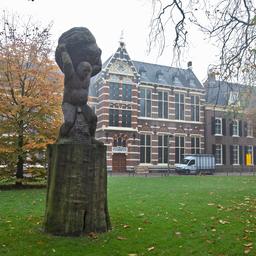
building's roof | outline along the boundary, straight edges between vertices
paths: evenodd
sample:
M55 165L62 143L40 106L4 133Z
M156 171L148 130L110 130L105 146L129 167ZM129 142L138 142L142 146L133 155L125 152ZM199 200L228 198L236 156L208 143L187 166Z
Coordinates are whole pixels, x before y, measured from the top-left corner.
M256 103L255 99L256 97L256 88L252 86L242 85L244 84L235 83L224 81L216 80L213 78L207 78L209 79L205 82L206 94L206 103L211 105L225 107L232 105L239 105L242 107L246 108L250 108L255 107Z
M140 83L148 83L158 85L162 85L172 87L178 87L196 89L204 89L204 88L197 78L193 72L191 68L185 69L177 68L161 65L151 63L147 63L139 61L135 61L131 60L123 42L121 42L116 52L102 64L102 71L92 78L91 79L91 85L89 91L89 95L96 96L96 91L95 86L96 82L103 74L108 72L108 70L112 63L114 63L116 59L120 60L120 59L129 64L133 71L136 78L140 77Z
M102 73L102 71L100 72L96 75L91 78L90 80L89 93L90 96L94 96L95 98L96 94L96 87L94 85L95 83L101 75ZM107 66L109 62L112 57L111 55L102 65L102 70L104 70L106 66Z
M151 83L155 84L159 84L169 86L173 86L189 88L198 89L204 89L204 88L190 68L186 69L177 68L161 65L137 61L133 61L138 73L140 74L140 78L141 82Z
M229 105L229 102L231 94L238 94L238 95L245 90L245 86L241 84L228 82L224 81L216 80L213 78L207 78L209 79L205 82L206 92L206 101L208 104L215 105L225 106Z

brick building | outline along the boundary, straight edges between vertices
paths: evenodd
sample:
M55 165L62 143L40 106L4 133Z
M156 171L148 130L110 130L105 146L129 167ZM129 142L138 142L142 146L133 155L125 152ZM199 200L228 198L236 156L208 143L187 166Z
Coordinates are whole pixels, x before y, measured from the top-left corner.
M139 165L146 165L152 169L159 169L163 168L167 169L169 165L180 162L184 154L197 153L204 153L204 114L205 92L204 88L192 71L192 62L188 63L188 68L184 69L176 68L131 60L128 54L124 43L120 42L118 49L103 65L102 71L96 76L92 78L90 88L90 104L95 111L98 117L98 122L96 134L96 138L107 145L107 164L108 170L117 171L128 171Z
M256 164L256 140L252 122L245 114L244 108L252 107L254 94L253 88L239 84L225 82L216 80L215 77L209 77L205 83L206 93L205 120L205 132L207 140L206 142L205 149L206 153L211 153L215 155L217 169L223 171L239 171L251 168Z

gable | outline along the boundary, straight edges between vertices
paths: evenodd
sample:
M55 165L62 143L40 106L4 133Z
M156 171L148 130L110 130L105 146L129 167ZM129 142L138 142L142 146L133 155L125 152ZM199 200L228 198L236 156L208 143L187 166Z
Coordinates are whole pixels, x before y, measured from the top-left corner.
M131 67L127 62L120 60L114 60L114 62L110 64L108 71L110 73L116 73L116 74L132 76L134 75L134 72Z

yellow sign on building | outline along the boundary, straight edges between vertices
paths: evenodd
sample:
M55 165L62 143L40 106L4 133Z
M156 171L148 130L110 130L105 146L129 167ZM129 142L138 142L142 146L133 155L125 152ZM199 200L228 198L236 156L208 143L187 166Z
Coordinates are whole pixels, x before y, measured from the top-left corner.
M250 153L246 153L246 164L247 166L252 165L252 154Z

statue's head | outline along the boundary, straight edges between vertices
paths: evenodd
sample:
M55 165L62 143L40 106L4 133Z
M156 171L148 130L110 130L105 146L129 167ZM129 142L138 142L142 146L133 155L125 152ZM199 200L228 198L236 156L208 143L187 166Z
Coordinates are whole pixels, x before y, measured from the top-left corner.
M85 62L80 62L77 67L76 70L76 72L78 76L81 80L83 80L89 76L87 75L91 76L92 70L92 68L89 62L83 61Z
M65 44L65 45L73 63L75 70L77 70L78 66L81 62L87 62L91 64L92 70L92 76L93 76L100 72L102 66L101 57L101 50L98 46L94 37L88 29L84 27L75 27L63 33L58 40L58 44ZM57 49L55 53L55 58L57 63L63 72L63 65L61 55Z

